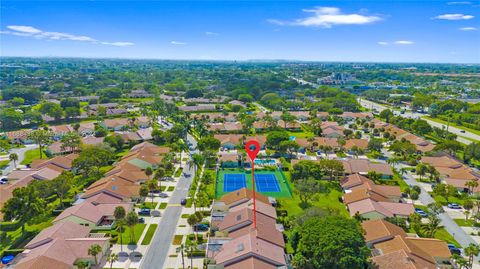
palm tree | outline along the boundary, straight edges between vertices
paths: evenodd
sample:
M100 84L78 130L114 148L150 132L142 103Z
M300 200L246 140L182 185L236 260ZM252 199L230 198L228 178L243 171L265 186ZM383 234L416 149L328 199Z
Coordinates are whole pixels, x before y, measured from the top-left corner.
M39 145L39 151L40 159L42 159L43 146L50 141L51 134L50 132L45 130L40 129L32 132L28 135L28 139L30 139L34 141L35 143Z
M419 163L416 167L416 173L419 177L420 175L420 180L422 180L422 177L425 176L428 170L428 168L425 164L421 163Z
M15 169L16 167L16 162L18 161L18 157L19 158L17 153L11 153L9 156L9 160L12 161L13 161L14 165Z
M123 251L123 242L122 237L123 239L122 233L123 235L123 229L126 213L125 209L121 206L117 206L114 211L114 215L115 221L118 227L117 230L119 231L120 235L121 247L121 251Z
M152 203L153 205L153 200L154 196L153 193L156 189L157 191L158 185L158 181L155 179L151 179L153 180L149 180L147 183L148 188L151 195Z
M477 256L480 252L480 247L476 244L471 243L469 246L464 249L465 255L468 256L468 268L472 268L473 264L474 255L475 256Z
M465 186L468 187L470 193L473 193L475 188L479 186L479 184L477 180L471 180L467 182L466 181Z
M130 211L126 216L126 225L129 226L130 230L130 232L131 242L136 243L135 240L135 232L134 230L135 226L138 222L139 221L137 213L133 211Z
M76 265L78 269L84 269L88 267L89 265L89 263L85 261L79 260L81 261L76 262L76 264L74 265Z
M182 269L186 269L185 268L184 253L185 247L183 243L182 243L180 247L182 262Z
M112 269L113 263L117 261L118 261L118 254L114 253L110 253L107 257L107 262L111 263L110 264L110 268Z
M426 236L427 237L434 237L436 232L441 228L440 223L440 219L435 215L431 214L428 218L429 221L428 222L424 228Z
M97 265L98 264L97 255L101 253L102 251L102 247L100 245L96 244L93 245L92 244L88 250L88 255L92 255L93 256L95 261L95 265Z
M190 260L191 264L190 268L193 268L193 260L194 252L197 248L197 241L193 241L195 242L190 242L190 243L188 247L189 252L190 256Z

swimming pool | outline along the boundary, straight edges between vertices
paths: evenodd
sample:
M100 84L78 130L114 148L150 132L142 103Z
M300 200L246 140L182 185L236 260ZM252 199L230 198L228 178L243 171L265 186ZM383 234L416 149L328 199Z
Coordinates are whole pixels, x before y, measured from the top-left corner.
M255 159L255 161L254 161L256 165L275 165L276 163L276 161L272 159Z
M295 141L296 140L296 136L290 136L289 139L291 141Z

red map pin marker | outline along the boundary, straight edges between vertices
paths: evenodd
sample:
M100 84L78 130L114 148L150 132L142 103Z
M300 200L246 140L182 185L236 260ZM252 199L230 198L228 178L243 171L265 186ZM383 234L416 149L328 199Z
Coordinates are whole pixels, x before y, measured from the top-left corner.
M260 145L258 141L254 140L248 140L245 145L245 149L252 162L254 161L260 149Z

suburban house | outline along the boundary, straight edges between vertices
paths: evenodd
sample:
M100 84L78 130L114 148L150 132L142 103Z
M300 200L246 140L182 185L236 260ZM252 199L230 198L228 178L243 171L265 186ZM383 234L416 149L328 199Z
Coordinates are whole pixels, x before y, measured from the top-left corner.
M50 126L50 129L52 133L52 139L55 140L59 140L66 134L74 131L73 127L72 127L69 125L59 125L55 126Z
M72 168L73 160L78 157L78 154L67 154L69 155L57 156L56 157L49 159L39 159L33 160L30 166L31 169L38 169L46 167L61 172L65 170L66 170L70 171Z
M5 136L13 142L11 143L22 144L32 144L35 142L34 141L28 138L29 134L33 131L29 129L26 130L22 130L7 132L4 133L4 137Z
M207 127L209 131L214 131L222 133L237 132L242 131L243 129L243 127L241 123L239 122L225 122L221 123L212 123L208 124L208 127Z
M372 113L368 112L344 112L340 115L339 115L340 117L348 121L350 121L358 119L370 119L374 118Z
M199 104L201 105L187 106L181 106L180 105L179 110L187 112L205 111L215 111L216 109L215 105L203 104Z
M43 230L25 246L25 250L14 259L13 264L13 268L18 269L31 269L46 268L65 269L76 268L75 264L81 260L93 265L95 261L93 256L88 254L88 250L92 245L96 244L101 246L102 251L97 257L98 261L102 259L109 249L109 238L105 237L94 237L90 236L90 228L72 222L67 221L56 223L52 226Z
M311 116L310 115L310 111L290 111L290 114L296 117L298 121L304 122L309 120Z
M238 167L239 156L238 153L229 153L221 152L218 156L218 158L217 159L220 166L226 168L231 168Z
M94 134L95 130L95 124L92 122L82 122L79 124L79 128L78 131L81 136L89 136Z
M451 253L446 243L441 240L430 238L420 238L415 235L409 235L404 232L402 228L384 220L371 220L362 222L362 227L365 232L364 236L368 247L372 249L373 256L372 260L378 269L405 269L409 268L422 269L441 269L454 268L450 262Z
M355 202L365 199L371 199L377 202L401 202L401 194L400 187L396 186L378 185L369 179L359 174L353 174L346 177L341 181L341 185L345 192L345 195L343 196L343 200L346 205ZM358 184L357 182L362 182Z
M92 229L111 229L115 222L114 215L115 207L120 206L124 208L127 213L133 209L133 204L129 203L122 202L116 203L101 203L93 202L86 200L78 204L72 206L66 209L59 215L54 219L53 223L62 222L73 222Z
M430 151L434 149L435 145L429 142L424 139L419 137L393 125L388 123L384 123L378 120L374 121L376 126L380 126L384 128L387 133L388 131L391 135L395 135L396 139L399 140L405 139L416 146L416 149L420 152L424 153Z
M382 201L378 202L370 198L366 198L349 203L347 206L349 212L352 217L357 215L365 219L383 219L387 217L395 217L408 218L411 214L415 212L413 204L390 202Z
M247 138L245 135L237 134L215 134L214 137L220 141L222 147L230 150L235 148L236 146L241 144L251 139L254 139L258 141L262 149L265 148L266 140L266 136L264 135L248 136Z
M106 119L102 122L99 124L103 127L109 130L119 131L126 127L130 126L130 122L129 119L125 118L119 118L115 119Z
M232 269L249 268L261 268L270 269L287 268L284 250L285 244L282 233L283 227L276 223L276 212L269 202L268 197L257 193L257 209L256 213L257 223L257 227L253 228L253 210L252 206L253 202L251 199L253 195L253 192L244 188L237 191L226 194L220 200L215 202L213 206L212 217L212 226L215 233L209 238L209 242L207 250L207 258L210 264L208 268L213 269L228 268Z
M72 153L72 149L70 148L62 148L62 144L64 144L60 141L57 141L48 146L46 150L48 154L53 155L65 154ZM103 143L104 139L104 137L99 137L90 136L86 137L82 137L81 141L82 141L81 145L98 145ZM73 150L75 151L79 151L80 149L81 148L77 148Z
M455 159L449 156L445 155L443 156L435 157L431 157L425 156L421 158L421 162L432 166L438 171L440 175L442 180L447 184L451 185L455 187L460 191L468 191L468 187L465 185L470 181L476 181L480 180L480 175L472 169ZM475 187L473 190L474 193L480 193L480 187Z
M152 97L153 95L142 89L143 90L135 90L131 91L128 95L129 98L145 98Z
M141 116L136 118L135 123L138 127L142 129L147 128L150 126L150 119L148 117L144 116Z
M325 121L326 122L322 122L320 126L322 130L322 135L323 137L334 138L342 138L345 136L343 132L346 129L338 124L337 122L333 122Z
M373 163L366 159L348 159L346 160L341 160L344 167L344 172L347 174L351 174L358 173L364 175L371 171L373 171L381 175L381 177L387 179L393 177L393 172L390 165L383 163Z

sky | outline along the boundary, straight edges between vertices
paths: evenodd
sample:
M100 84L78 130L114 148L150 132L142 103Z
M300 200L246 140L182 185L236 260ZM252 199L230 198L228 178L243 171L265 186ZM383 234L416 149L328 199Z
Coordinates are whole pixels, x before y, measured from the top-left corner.
M232 60L276 59L314 61L393 62L480 63L480 1L415 1L411 0L329 1L275 1L271 0L255 1L100 1L21 1L1 0L0 5L0 56L11 56L167 59Z

